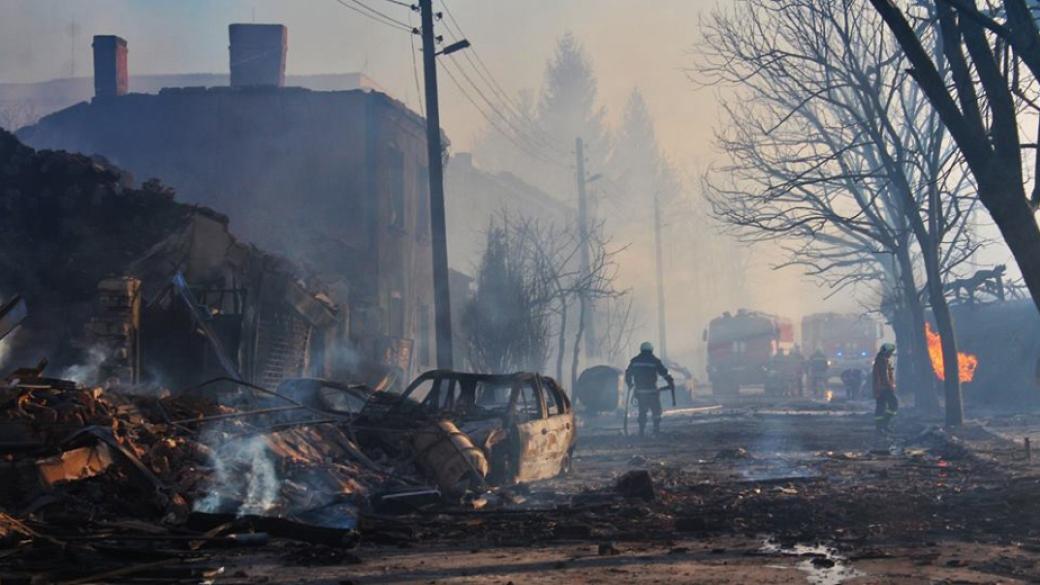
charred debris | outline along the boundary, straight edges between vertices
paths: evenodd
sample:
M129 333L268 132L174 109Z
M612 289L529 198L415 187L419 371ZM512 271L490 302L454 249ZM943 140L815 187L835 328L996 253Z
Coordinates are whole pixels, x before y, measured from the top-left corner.
M305 275L288 261L236 240L229 232L227 218L207 208L177 203L171 190L152 180L134 188L132 178L102 160L56 151L36 151L0 131L0 226L3 347L8 363L25 364L0 379L0 541L6 576L43 575L57 582L104 579L130 553L154 563L180 562L186 578L202 579L210 569L185 562L206 547L259 546L281 538L344 549L366 540L407 543L414 535L399 514L490 508L518 501L510 486L566 471L574 447L575 423L570 400L554 380L537 375L485 376L433 371L408 384L393 352L364 355L343 332L349 309L332 301L318 279ZM348 374L333 381L323 376L339 373L345 351L353 354ZM82 560L52 574L54 555Z

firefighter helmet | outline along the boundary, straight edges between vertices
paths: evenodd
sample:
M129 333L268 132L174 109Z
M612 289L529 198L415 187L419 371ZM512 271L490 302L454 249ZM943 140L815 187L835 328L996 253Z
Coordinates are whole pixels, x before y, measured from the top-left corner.
M643 352L652 352L654 348L653 347L652 343L648 341L646 341L641 343L640 347L640 351Z

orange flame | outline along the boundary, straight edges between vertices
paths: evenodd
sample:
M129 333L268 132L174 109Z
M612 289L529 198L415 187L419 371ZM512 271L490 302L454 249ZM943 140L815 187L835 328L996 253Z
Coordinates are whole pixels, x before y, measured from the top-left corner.
M944 363L940 336L932 329L930 323L925 322L925 330L927 341L928 351L933 370L939 380L945 380ZM978 363L977 355L960 352L958 352L958 364L959 378L961 382L970 382L973 380Z

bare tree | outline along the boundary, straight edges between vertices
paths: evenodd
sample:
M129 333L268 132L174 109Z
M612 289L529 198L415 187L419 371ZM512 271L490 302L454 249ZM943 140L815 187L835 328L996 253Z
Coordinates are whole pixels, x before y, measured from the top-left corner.
M588 264L585 270L579 270L575 276L570 279L570 294L576 298L579 305L580 315L585 315L589 305L601 300L617 299L629 293L616 289L614 284L618 274L618 265L614 259L622 249L611 249L609 240L604 236L603 223L599 222L587 229L585 234L579 234L575 242L578 247L585 246L588 250ZM585 340L585 319L579 319L573 342L571 369L571 388L577 381L582 345Z
M716 11L706 25L705 53L696 71L708 82L736 84L740 98L726 105L728 127L717 137L730 162L705 174L704 184L714 214L746 241L780 241L792 258L784 266L799 266L837 291L885 281L885 296L901 346L901 365L910 365L910 382L920 408L934 408L936 401L930 380L924 331L924 304L918 282L924 280L946 353L947 415L955 425L962 419L954 337L942 281L979 247L963 222L971 210L970 183L960 168L958 154L923 95L905 80L899 47L884 34L884 25L856 0L793 0L780 7L767 0L743 0L731 11Z
M981 10L974 0L938 0L916 4L930 7L928 17L938 21L942 52L931 52L920 28L912 26L903 12L892 0L869 0L904 50L909 73L927 97L958 146L977 184L977 196L989 212L1016 260L1035 303L1040 309L1040 234L1034 214L1040 205L1040 156L1034 155L1033 178L1027 178L1025 149L1037 147L1023 138L1040 124L1040 116L1029 125L1028 118L1040 112L1037 82L1040 77L1040 31L1026 0L1004 0L985 5Z
M543 371L555 338L555 372L558 379L563 379L565 355L570 354L572 384L576 377L584 335L580 321L569 339L569 312L582 298L618 301L628 294L615 288L616 266L614 259L617 253L603 237L600 224L590 228L587 244L572 227L558 228L527 217L503 215L488 230L487 246L477 275L476 294L463 311L464 332L470 349L472 365L481 371L500 372L521 369ZM590 263L585 271L577 260L583 245L589 245Z
M463 309L462 320L469 358L473 367L481 372L500 373L522 370L541 370L547 358L547 342L549 335L548 297L530 256L530 249L516 238L516 234L506 226L491 225L487 233L487 243L476 277L476 293Z
M629 295L624 295L617 298L609 299L604 303L603 310L602 350L607 362L613 364L624 363L633 345L632 341L635 330L640 326L633 309L633 298Z

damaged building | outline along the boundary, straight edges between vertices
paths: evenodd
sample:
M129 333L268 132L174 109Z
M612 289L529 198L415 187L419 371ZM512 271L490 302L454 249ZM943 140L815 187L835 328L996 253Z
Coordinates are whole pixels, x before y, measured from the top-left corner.
M74 378L130 384L140 382L179 388L224 375L271 386L289 377L323 373L335 356L324 349L342 335L344 315L326 294L305 281L303 271L289 261L237 240L229 233L227 218L207 208L175 202L173 191L152 180L135 189L123 173L103 161L61 152L34 151L6 132L0 135L0 171L3 175L0 222L0 291L5 301L16 293L25 298L29 315L5 342L5 364L33 364L48 358L52 369Z
M125 59L95 43L95 71L115 70L115 75L96 79L96 97L48 116L17 133L30 146L101 155L137 178L157 177L175 189L179 200L212 208L229 217L234 233L245 241L282 256L326 283L331 301L344 309L342 338L325 374L343 378L361 361L380 361L403 372L406 378L433 366L434 349L429 204L424 120L401 103L376 90L320 91L284 86L287 33L281 25L231 25L231 86L166 88L155 94L129 93L134 84Z
M486 231L490 223L506 216L522 216L536 220L544 225L569 226L577 224L577 212L573 205L562 202L510 173L502 171L494 172L483 169L475 162L472 153L456 153L445 171L446 209L451 236L448 241L450 262L460 270L466 271L478 266L486 244Z

